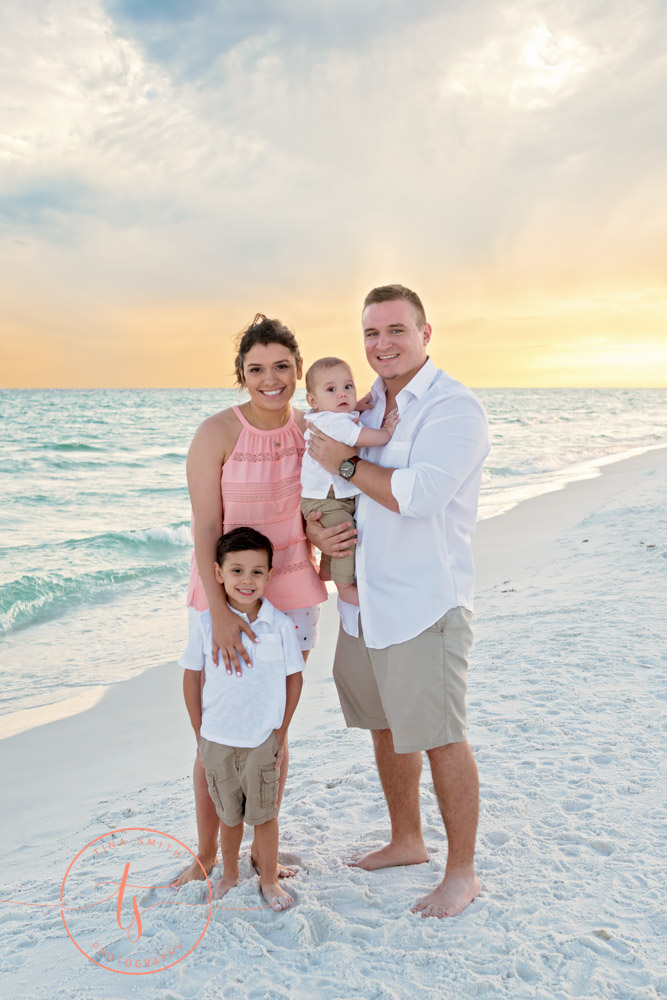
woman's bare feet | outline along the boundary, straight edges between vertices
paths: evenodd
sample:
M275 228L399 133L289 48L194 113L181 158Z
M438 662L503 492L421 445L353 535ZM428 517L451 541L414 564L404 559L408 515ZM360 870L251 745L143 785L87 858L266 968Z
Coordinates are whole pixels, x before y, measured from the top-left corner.
M223 876L217 881L213 887L212 894L213 899L220 899L232 888L238 884L239 873L237 868L236 875L223 872Z
M290 878L296 876L298 870L295 868L285 867L278 863L276 870L276 878ZM250 861L253 867L260 877L262 873L257 860L251 853Z
M481 892L480 882L474 872L474 866L458 870L447 871L443 880L433 891L422 899L412 908L411 913L421 913L422 917L452 917L461 913Z
M197 880L204 880L205 876L204 871L207 877L215 866L217 855L217 853L212 855L198 855L198 861L194 861L179 874L174 879L171 884L172 887L178 888L190 881Z
M358 867L368 871L372 871L389 867L420 864L428 862L428 853L425 845L422 840L421 844L417 842L409 845L391 843L383 847L369 852L352 855L345 863L351 867Z
M294 901L292 897L278 885L277 879L264 879L260 877L260 887L262 894L270 906L277 912L284 910L292 906Z

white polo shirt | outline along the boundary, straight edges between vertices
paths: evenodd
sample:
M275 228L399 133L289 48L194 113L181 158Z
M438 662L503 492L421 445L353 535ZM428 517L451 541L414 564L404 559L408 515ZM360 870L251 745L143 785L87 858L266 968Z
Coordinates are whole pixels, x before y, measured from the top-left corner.
M330 473L305 451L303 458L301 476L302 494L303 498L322 499L327 497L332 486L335 498L349 498L357 495L360 491L352 481L348 481L339 475ZM320 411L308 411L305 416L307 427L305 434L306 445L311 437L310 423L324 433L338 441L354 447L364 426L355 422L359 415L359 411L342 412Z
M473 611L474 571L470 536L475 527L483 463L489 450L487 417L480 401L468 388L442 371L429 359L396 398L400 419L391 440L386 446L359 449L361 457L381 466L394 469L390 486L401 513L392 512L360 492L355 517L359 535L355 562L360 608L338 600L343 629L356 637L360 613L366 646L379 649L411 639L438 621L449 610L460 605ZM375 405L361 414L363 425L379 429L385 412L386 394L383 379L378 378L371 389Z
M206 739L226 746L241 747L256 747L264 743L272 731L282 726L286 702L286 676L303 670L304 663L291 619L273 607L267 599L262 598L262 605L257 618L250 624L260 642L255 644L242 632L242 641L252 660L252 668L243 667L242 675L228 674L223 662L217 667L212 660L212 626L210 612L189 608L190 632L187 647L178 662L185 669L200 671L205 667L205 680L202 697L202 714L201 735ZM248 622L248 617L232 608L234 612Z

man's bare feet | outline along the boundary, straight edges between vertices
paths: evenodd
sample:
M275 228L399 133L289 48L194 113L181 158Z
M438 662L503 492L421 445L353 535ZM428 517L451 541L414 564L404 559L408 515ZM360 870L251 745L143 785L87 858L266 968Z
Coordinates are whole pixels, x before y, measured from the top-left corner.
M422 899L412 908L411 913L421 913L422 917L452 917L459 914L480 894L481 888L479 880L474 872L474 866L456 871L447 871L443 880L431 893Z
M365 853L352 855L345 863L351 867L358 867L368 871L372 871L388 867L414 865L428 862L428 853L424 841L412 845L388 844L381 848Z
M278 863L276 870L276 878L290 878L296 876L298 870L296 868L286 867ZM256 859L251 852L251 864L259 876L261 876L261 870Z
M276 911L281 911L291 907L294 901L292 897L279 886L277 880L264 879L260 877L260 887L262 894L270 906Z
M200 863L194 861L180 873L174 879L170 884L173 888L178 888L190 881L197 880L204 880L204 874L202 866L208 877L216 862L216 855L210 856L197 856Z
M212 894L213 899L220 899L232 888L238 884L238 869L235 875L223 874L223 876L217 881L213 887Z

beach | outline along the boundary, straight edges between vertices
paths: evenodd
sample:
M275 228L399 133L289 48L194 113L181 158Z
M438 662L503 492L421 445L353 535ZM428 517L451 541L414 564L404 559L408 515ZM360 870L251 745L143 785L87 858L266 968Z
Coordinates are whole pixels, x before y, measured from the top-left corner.
M330 674L338 620L333 596L324 607L320 641L306 668L303 696L290 731L290 771L281 816L281 858L300 869L288 886L297 904L282 915L262 908L245 835L240 884L212 909L205 933L190 955L153 975L122 976L92 963L74 945L64 930L59 903L63 878L74 857L91 841L114 830L147 827L196 846L191 778L194 740L182 701L181 671L174 662L161 664L99 692L93 707L0 739L1 831L5 883L0 911L4 929L0 970L5 997L81 1000L135 996L175 1000L198 997L398 1000L402 998L599 998L647 1000L667 993L664 885L664 771L667 541L667 448L660 448L604 467L599 474L529 500L479 523L475 538L477 592L469 685L469 737L481 774L481 808L477 860L483 893L459 918L439 921L410 914L410 906L443 876L447 848L427 765L422 776L422 817L430 858L425 865L369 873L345 866L345 856L380 845L388 836L388 819L367 733L345 729ZM143 925L162 950L204 929L209 911L206 884L192 882L177 894L179 906L166 901ZM152 863L156 880L167 881L179 870L175 859L167 856ZM146 888L138 901L155 898ZM126 939L115 948L133 951Z

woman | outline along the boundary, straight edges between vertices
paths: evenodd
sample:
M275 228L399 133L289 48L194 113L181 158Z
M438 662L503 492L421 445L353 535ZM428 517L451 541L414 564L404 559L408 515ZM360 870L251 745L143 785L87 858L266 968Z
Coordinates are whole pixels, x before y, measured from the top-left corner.
M293 619L305 661L316 642L320 605L328 596L316 569L300 511L300 468L304 450L305 414L291 408L291 400L303 370L298 344L292 332L280 322L258 314L241 336L235 363L237 382L248 391L250 399L240 406L233 406L204 420L196 431L187 457L187 478L193 514L194 549L188 595L189 616L210 609L213 634L213 659L224 669L241 673L249 659L241 641L241 629L254 639L251 627L228 608L223 591L214 576L215 549L221 533L240 525L251 525L266 534L274 544L274 573L265 593L269 601ZM203 766L197 753L193 771L198 837L198 858L207 873L216 862L219 820L209 795ZM201 867L194 861L174 882L175 886L203 877ZM282 798L288 767L287 740L279 783L279 806ZM280 869L280 876L295 874L292 869Z

